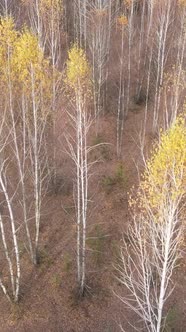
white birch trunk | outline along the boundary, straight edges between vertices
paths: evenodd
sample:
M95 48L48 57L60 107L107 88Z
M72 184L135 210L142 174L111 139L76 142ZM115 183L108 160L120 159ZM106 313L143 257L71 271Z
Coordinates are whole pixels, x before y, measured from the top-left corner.
M2 174L0 174L0 185L5 198L8 209L10 221L12 238L13 238L13 246L15 254L16 262L16 271L15 278L12 274L12 269L10 269L11 275L11 280L13 283L13 278L14 278L14 283L13 292L13 297L15 302L18 302L19 297L20 279L21 275L20 270L20 260L18 243L17 236L15 221L15 220L11 204L11 201L8 194L7 190L5 186L5 183L3 179Z

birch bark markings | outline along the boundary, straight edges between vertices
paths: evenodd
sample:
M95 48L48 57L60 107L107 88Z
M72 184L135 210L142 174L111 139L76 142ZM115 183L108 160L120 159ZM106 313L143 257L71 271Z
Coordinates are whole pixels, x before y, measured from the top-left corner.
M0 191L4 198L5 199L1 202L0 217L0 231L2 240L4 255L7 262L8 269L8 273L10 278L11 289L9 289L9 286L3 281L4 277L1 272L0 281L0 285L5 295L9 301L18 302L19 298L20 290L20 280L21 276L20 259L18 240L19 225L15 217L15 213L14 208L12 202L16 193L16 188L10 195L9 192L12 185L8 172L8 165L10 161L10 157L5 158L6 154L6 150L10 143L10 135L5 135L5 124L6 120L3 116L0 131L1 136L0 147ZM4 209L6 208L6 214Z

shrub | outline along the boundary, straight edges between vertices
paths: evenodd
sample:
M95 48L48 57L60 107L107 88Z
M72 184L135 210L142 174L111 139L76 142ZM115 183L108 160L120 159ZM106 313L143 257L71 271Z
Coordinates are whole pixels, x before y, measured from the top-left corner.
M127 187L127 182L128 180L125 169L122 163L120 161L117 166L115 172L116 173L112 176L103 176L102 181L101 179L101 184L104 190L108 193L110 193L110 192L113 188L115 186Z
M63 268L66 273L67 273L71 270L72 266L72 260L69 254L65 254L63 258Z
M61 284L61 278L59 274L54 274L51 279L51 283L54 289L55 288L59 288Z

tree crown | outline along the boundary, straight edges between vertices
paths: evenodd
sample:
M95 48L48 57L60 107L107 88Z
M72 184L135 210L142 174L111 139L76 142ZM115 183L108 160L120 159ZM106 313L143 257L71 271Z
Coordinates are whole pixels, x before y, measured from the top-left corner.
M88 62L86 58L85 52L75 44L70 50L68 53L67 67L66 74L66 81L69 86L74 90L76 90L80 88L85 88L89 86L90 84L90 67Z
M180 115L172 125L165 133L161 132L160 142L153 147L152 154L147 163L147 166L142 178L136 199L130 201L131 205L139 207L142 211L146 209L146 202L158 215L161 211L161 205L165 206L168 199L175 202L186 193L186 132L185 119L184 115Z

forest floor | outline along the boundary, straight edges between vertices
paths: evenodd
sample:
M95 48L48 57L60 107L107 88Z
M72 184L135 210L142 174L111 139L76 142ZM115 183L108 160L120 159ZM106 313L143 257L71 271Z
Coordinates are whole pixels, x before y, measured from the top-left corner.
M112 181L116 177L119 165L115 154L116 130L116 117L112 114L107 114L101 121L99 140L93 134L91 138L93 144L104 142L110 143L101 146L92 152L91 160L101 159L103 160L95 164L90 182L90 189L89 196L90 200L89 209L91 213L88 218L87 261L87 281L88 289L86 295L80 302L77 298L75 290L76 280L76 231L72 176L69 172L71 165L67 155L65 158L58 138L58 187L47 196L44 206L45 215L42 216L40 251L41 261L37 267L32 267L23 248L22 256L25 266L22 276L21 284L22 288L22 295L19 305L10 305L3 296L0 300L0 332L115 332L120 331L120 322L126 332L132 332L136 330L127 323L128 319L137 327L138 323L134 314L126 309L113 293L126 294L117 280L114 265L117 265L119 251L122 235L126 230L130 220L130 213L128 207L128 193L132 187L137 185L139 178L139 173L143 168L140 152L137 142L143 119L143 107L138 107L130 110L125 123L126 130L124 130L122 158L123 172L121 181ZM186 332L186 314L185 310L186 294L186 265L181 261L181 266L175 270L174 279L176 286L169 302L170 316L167 327L167 332ZM147 131L145 139L148 151L154 137L151 132ZM58 121L58 127L62 126Z

